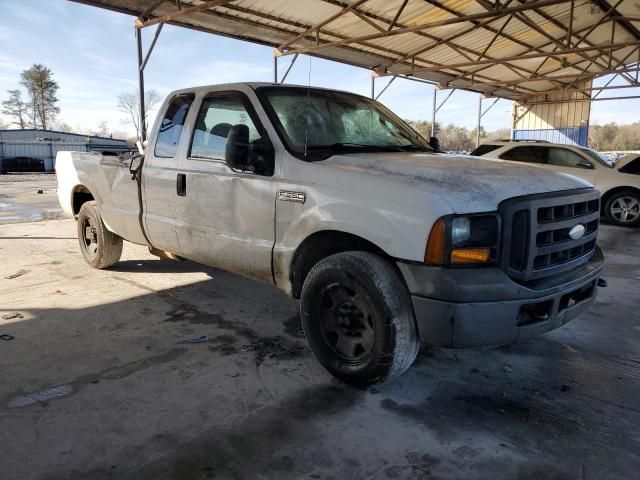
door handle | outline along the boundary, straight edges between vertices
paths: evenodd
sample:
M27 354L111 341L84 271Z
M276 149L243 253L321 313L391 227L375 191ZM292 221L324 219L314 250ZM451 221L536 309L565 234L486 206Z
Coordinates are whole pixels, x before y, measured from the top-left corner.
M180 174L177 174L176 187L176 191L178 196L186 196L186 174L182 173L178 173Z

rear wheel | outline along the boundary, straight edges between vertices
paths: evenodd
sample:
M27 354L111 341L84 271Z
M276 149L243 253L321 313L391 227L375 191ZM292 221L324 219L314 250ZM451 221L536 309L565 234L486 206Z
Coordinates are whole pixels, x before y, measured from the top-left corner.
M123 245L123 239L107 229L102 220L95 201L88 201L83 204L78 214L77 224L80 249L87 263L95 268L102 269L108 268L118 262L121 256Z
M364 385L383 382L403 373L414 361L419 349L419 341L410 296L399 274L387 260L367 252L347 252L333 255L323 260L313 267L304 282L300 304L303 327L311 348L318 361L334 376L349 383Z
M615 193L609 197L605 205L605 215L608 221L614 224L622 226L632 226L640 223L640 195L636 192L628 190Z

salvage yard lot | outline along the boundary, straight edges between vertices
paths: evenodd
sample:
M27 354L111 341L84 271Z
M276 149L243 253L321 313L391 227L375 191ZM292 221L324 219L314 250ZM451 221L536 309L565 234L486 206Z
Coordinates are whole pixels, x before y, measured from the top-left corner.
M451 350L424 348L415 365L399 379L380 387L359 390L336 382L313 359L299 327L296 304L271 287L192 263L155 259L142 247L125 243L123 260L108 272L89 269L78 250L75 222L66 219L0 225L0 333L14 336L13 340L0 340L0 462L2 479L137 479L318 478L349 479L426 478L559 479L634 478L640 468L640 231L603 226L599 242L608 258L604 277L609 282L590 311L561 329L526 344L485 350ZM206 336L203 343L177 343Z

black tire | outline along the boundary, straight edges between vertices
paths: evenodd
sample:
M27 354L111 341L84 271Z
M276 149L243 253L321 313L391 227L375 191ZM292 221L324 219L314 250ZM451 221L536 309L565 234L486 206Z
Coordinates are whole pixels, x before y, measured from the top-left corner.
M98 269L105 269L110 267L119 261L121 256L123 245L123 239L107 229L102 220L96 202L94 201L87 201L81 207L77 217L78 238L81 252L87 263L91 266Z
M368 252L344 252L327 257L314 266L305 279L300 302L301 317L305 335L316 358L332 375L348 383L359 385L367 385L384 382L398 376L408 369L416 358L420 346L411 300L407 289L397 270L386 260L379 256Z
M640 194L632 190L625 190L614 193L610 196L605 203L604 208L604 212L605 216L610 223L620 226L635 226L640 224Z

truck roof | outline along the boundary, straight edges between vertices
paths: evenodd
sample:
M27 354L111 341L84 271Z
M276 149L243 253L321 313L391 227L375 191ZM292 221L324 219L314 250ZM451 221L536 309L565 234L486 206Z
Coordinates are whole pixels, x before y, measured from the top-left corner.
M191 92L197 92L209 90L214 88L219 89L223 88L231 90L240 87L248 87L255 90L260 87L289 88L308 88L314 90L318 90L344 93L359 96L364 96L360 94L343 90L320 87L315 86L292 84L278 84L270 82L232 82L234 83L214 84L190 87L185 88L172 91L168 96L173 96L179 94Z

